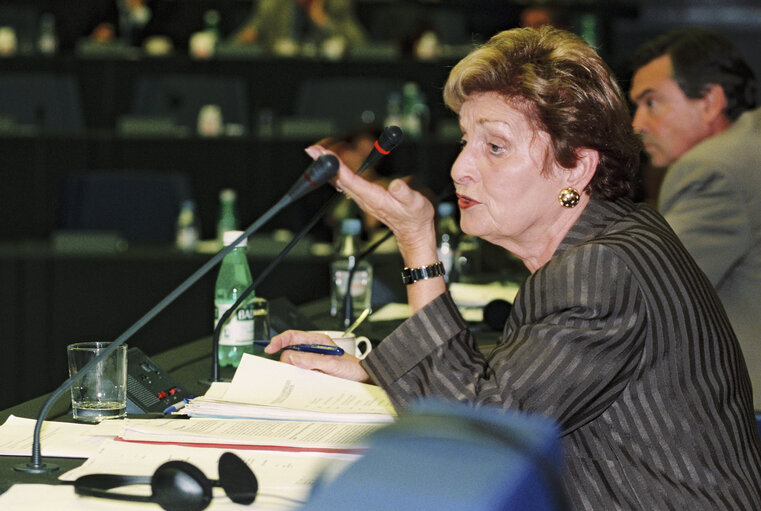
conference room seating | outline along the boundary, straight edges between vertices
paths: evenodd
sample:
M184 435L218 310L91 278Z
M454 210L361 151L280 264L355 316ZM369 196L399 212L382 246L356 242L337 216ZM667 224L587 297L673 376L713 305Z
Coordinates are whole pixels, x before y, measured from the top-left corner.
M388 97L393 92L401 93L404 80L395 78L366 76L360 77L332 77L328 76L305 79L300 86L295 101L295 113L299 118L329 120L332 124L333 135L341 135L363 126L382 125L385 120Z
M196 132L199 112L206 105L216 105L220 110L223 124L238 126L236 134L250 133L251 117L246 81L242 77L171 73L166 74L144 75L138 78L135 85L130 115L148 118L157 121L164 119L180 134L192 134Z
M0 76L0 132L20 134L53 133L84 133L85 125L78 79L67 73L43 72L8 72Z
M128 242L145 243L171 242L175 235L175 224L182 201L191 199L191 189L188 178L184 174L176 172L124 171L114 172L103 171L72 175L65 180L59 207L59 229L79 231L112 231Z

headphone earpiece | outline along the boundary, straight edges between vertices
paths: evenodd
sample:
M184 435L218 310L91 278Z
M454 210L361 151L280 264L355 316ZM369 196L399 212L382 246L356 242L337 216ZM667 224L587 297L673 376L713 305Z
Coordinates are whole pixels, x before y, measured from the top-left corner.
M153 501L167 511L201 511L208 506L212 498L212 483L198 468L191 464L183 461L171 461L161 465L156 471L151 479L151 485Z
M125 476L113 474L91 474L79 477L74 483L76 493L80 495L135 502L151 502L159 504L165 511L202 511L211 503L213 486L221 486L232 501L239 504L250 504L254 502L258 491L258 482L255 475L242 459L233 453L227 452L220 457L218 470L219 474L219 481L209 480L201 470L186 461L170 461L159 466L151 477L141 476ZM112 489L124 486L150 484L152 493L150 496L118 493L107 491Z

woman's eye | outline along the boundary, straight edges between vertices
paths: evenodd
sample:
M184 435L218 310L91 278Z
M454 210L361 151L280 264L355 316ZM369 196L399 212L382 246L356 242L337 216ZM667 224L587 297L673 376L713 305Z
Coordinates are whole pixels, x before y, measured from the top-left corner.
M501 146L494 144L491 143L487 145L491 153L496 153L494 154L501 152L502 148Z
M466 146L467 142L466 140L462 139L459 142L459 147L461 151L465 146Z

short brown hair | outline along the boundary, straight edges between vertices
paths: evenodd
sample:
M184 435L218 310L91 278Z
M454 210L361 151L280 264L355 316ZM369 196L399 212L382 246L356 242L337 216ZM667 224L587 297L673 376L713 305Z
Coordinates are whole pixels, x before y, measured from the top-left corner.
M453 68L445 85L443 96L448 107L457 112L472 93L497 92L514 106L525 106L524 111L539 129L549 134L553 144L555 160L563 167L570 168L577 162L577 149L588 148L598 151L600 158L598 167L586 190L591 195L612 199L622 196L631 196L633 192L633 177L638 168L641 143L634 133L626 100L612 72L592 48L579 37L569 32L547 26L538 29L524 28L508 30L495 35L487 43L471 52Z

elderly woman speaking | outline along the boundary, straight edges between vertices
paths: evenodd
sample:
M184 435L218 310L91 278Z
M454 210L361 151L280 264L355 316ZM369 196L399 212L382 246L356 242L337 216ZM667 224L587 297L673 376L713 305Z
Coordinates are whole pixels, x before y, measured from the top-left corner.
M365 211L379 218L394 232L404 261L409 304L414 313L361 362L348 355L338 357L284 351L282 361L382 386L400 409L422 395L542 413L555 419L561 426L566 469L565 491L575 510L761 510L761 444L754 420L748 374L735 336L714 290L663 219L648 206L631 202L632 178L638 166L640 144L633 133L626 103L610 70L590 47L571 33L549 28L506 30L472 52L453 68L443 91L446 104L459 115L463 147L451 170L461 215L461 229L518 255L531 273L518 292L499 344L490 354L482 354L446 288L437 260L433 204L399 180L384 189L359 177L342 165L336 184ZM288 344L331 341L305 332L289 331L274 338L266 351L273 353ZM307 150L314 158L326 150L314 145Z

